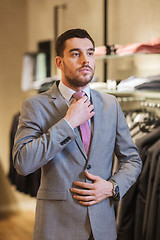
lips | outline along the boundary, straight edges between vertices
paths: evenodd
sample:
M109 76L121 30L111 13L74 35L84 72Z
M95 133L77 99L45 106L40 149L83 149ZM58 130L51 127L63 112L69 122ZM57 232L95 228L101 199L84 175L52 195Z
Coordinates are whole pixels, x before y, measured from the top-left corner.
M83 72L90 71L92 70L89 68L82 68L79 70Z
M81 68L78 70L81 72L88 72L92 71L91 67L90 66L86 66Z

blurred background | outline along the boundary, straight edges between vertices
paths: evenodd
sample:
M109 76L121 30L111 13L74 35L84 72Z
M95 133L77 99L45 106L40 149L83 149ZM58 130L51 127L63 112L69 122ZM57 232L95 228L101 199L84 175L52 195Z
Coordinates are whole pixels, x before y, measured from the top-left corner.
M1 0L0 3L0 216L3 216L5 212L24 210L34 211L35 205L35 197L18 190L9 177L10 170L11 138L11 130L14 117L20 111L21 104L24 99L37 93L43 81L33 84L34 79L28 78L32 83L28 86L24 79L27 75L23 75L26 69L25 60L26 56L34 56L33 59L41 58L39 53L45 53L42 57L42 62L47 56L48 62L48 73L41 78L48 77L48 81L58 78L59 74L55 68L54 59L54 45L56 37L65 30L78 27L86 29L94 39L97 46L109 45L109 46L118 44L123 45L141 42L146 42L152 39L160 37L160 16L159 12L160 8L160 0L136 0L132 1L124 0L29 0ZM154 56L154 59L149 58L145 59L141 57L138 59L132 57L122 61L122 59L112 60L106 65L103 58L97 59L96 66L96 81L100 82L104 82L109 79L114 80L119 80L127 78L131 75L135 75L143 77L150 74L154 71L154 74L158 74L160 63L159 56ZM0 238L5 240L8 238L1 238L0 234ZM0 221L0 230L2 225Z

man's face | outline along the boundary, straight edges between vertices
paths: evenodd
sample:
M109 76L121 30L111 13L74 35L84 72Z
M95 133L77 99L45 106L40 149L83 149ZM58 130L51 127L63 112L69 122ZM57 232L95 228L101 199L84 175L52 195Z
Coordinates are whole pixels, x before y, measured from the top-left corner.
M62 82L69 87L75 90L86 87L93 77L95 68L95 63L94 48L92 42L87 38L72 38L67 40L66 39L64 53L62 59L62 69L61 67L62 73Z

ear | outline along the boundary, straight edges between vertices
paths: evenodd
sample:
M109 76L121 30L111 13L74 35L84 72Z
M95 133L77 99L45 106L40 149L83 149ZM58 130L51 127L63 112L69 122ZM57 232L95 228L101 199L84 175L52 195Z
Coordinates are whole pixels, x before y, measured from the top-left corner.
M62 57L58 56L55 58L55 63L58 69L59 68L61 70L63 70L63 61Z

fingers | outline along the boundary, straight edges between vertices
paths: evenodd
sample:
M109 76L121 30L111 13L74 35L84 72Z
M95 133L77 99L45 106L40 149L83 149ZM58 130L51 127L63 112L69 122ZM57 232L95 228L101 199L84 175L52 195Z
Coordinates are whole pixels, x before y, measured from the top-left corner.
M112 196L112 187L108 185L108 182L102 178L98 176L92 174L87 171L85 171L85 176L93 182L91 183L76 181L73 183L78 187L74 187L70 189L73 194L73 198L79 201L79 203L86 206L90 206L92 205L100 202L111 196Z
M91 104L90 99L89 101L87 96L83 96L82 98L77 101L77 102L82 103L83 103L88 107L92 106L95 107ZM76 100L74 102L77 100L73 99Z
M87 190L94 190L95 188L93 183L82 182L76 181L75 180L74 184L79 187L83 188L83 189L71 188L71 191L76 193L86 195L91 193L91 192ZM100 177L92 174L87 171L85 171L85 174L87 178L95 182L97 179L98 181ZM86 190L83 190L84 188Z
M67 120L74 130L78 125L79 126L87 121L94 116L95 112L93 111L94 107L90 102L87 97L88 96L84 96L84 97L80 99L77 101L74 99L73 98L73 102L69 107L64 118L65 119Z
M104 199L100 198L102 197L99 198L96 194L96 191L94 190L88 190L72 188L71 191L76 194L73 195L73 197L74 199L79 201L79 203L85 206L90 206L99 202Z
M92 105L91 104L88 108L89 111L92 116L95 114L94 110L94 106Z
M80 99L78 99L85 102L89 101L87 96L86 95L84 96Z
M80 110L82 106L83 110L83 113L86 114L84 115L89 114L88 117L89 119L94 116L95 112L94 111L94 106L95 105L91 104L90 100L88 100L87 96L83 96L82 98L78 100L78 101L74 99L73 103L71 104L75 104L73 105L77 106L78 110Z
M79 201L79 203L86 206L90 206L97 203L96 197L96 193L94 184L93 183L89 183L76 181L73 183L80 188L71 188L70 190L73 194L74 192L73 198ZM95 175L88 173L86 170L85 172L86 176L93 181L98 179L98 176L93 176Z
M77 101L74 97L73 100L72 104L76 103Z
M95 201L93 196L84 196L74 195L74 197L73 195L74 199L78 200L80 204L87 206L90 206L96 203L96 201Z
M94 109L94 105L92 104L91 103L87 98L88 97L84 96L83 99L78 100L75 104L76 109L77 107L78 113L79 114L82 116L78 117L79 121L82 117L83 118L82 121L84 122L80 122L81 124L87 121L92 117L95 115Z
M90 206L96 203L97 203L95 199L95 194L93 190L87 190L83 189L71 188L71 192L76 193L73 196L73 198L79 201L79 203L85 206ZM85 186L86 188L86 185L89 189L91 186L91 184L81 184L80 182L76 182L76 185L81 186Z
M88 196L92 194L91 190L87 190L75 188L71 188L70 190L74 193L79 194L84 196Z
M83 201L80 201L78 202L84 206L91 206L97 203L99 203L94 200L92 201L87 202Z
M88 200L87 201L93 200L94 193L93 189L94 191L94 187L92 183L88 183L84 182L75 181L74 184L79 187L82 187L80 188L74 188L74 187L69 190L73 193L79 194L77 195L73 195L74 198L78 200L86 200L84 201Z
M90 190L94 189L93 186L93 184L91 183L89 183L76 181L74 183L75 185L86 189L90 189ZM75 188L70 188L73 189Z
M86 170L85 169L85 174L87 178L92 179L90 180L95 181L99 179L99 177L90 173Z

